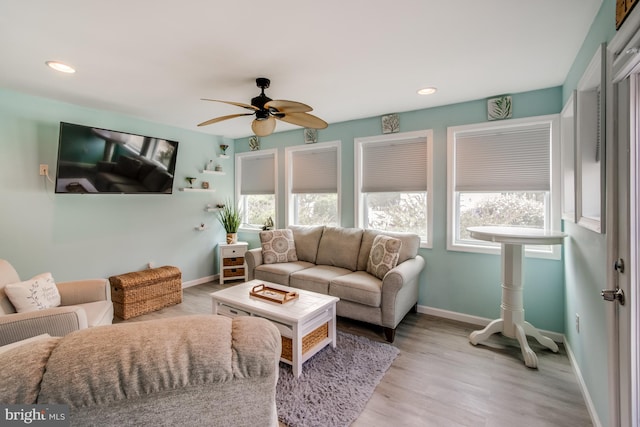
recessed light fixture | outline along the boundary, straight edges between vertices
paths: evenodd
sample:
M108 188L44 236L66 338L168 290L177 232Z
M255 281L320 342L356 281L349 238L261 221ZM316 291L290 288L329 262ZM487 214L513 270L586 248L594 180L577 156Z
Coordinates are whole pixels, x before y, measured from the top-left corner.
M46 61L46 65L55 70L61 72L71 74L76 72L76 70L72 67L68 65L61 62L55 61Z
M429 95L434 94L437 90L437 88L433 87L426 87L417 91L418 94L423 95Z

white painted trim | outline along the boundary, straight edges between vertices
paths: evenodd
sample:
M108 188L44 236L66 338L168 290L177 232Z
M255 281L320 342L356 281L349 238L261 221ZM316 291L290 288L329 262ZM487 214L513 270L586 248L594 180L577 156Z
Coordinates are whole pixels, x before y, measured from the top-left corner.
M417 310L420 313L431 315L437 317L453 320L480 326L483 327L489 324L494 319L490 319L482 317L465 314L427 306L418 305ZM556 332L543 330L538 330L544 335L550 338L555 342L560 343L564 343L565 339L564 335Z
M183 282L182 285L182 289L186 288L209 282L215 281L217 282L219 278L219 274L214 274L216 275L207 276L197 279L189 281Z
M568 342L565 342L565 348L576 377L586 405L592 422L595 427L602 427L602 424L598 416L596 409L589 393L588 388L580 371L579 366L576 360L573 352Z

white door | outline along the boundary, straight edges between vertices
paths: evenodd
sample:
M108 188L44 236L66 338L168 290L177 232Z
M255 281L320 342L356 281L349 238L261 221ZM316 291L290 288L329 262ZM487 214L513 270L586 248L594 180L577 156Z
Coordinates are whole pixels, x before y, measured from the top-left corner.
M616 125L608 135L607 146L607 208L608 212L607 231L607 257L610 267L607 277L609 339L610 381L611 398L609 425L614 426L640 426L638 409L640 378L639 370L640 364L638 327L640 319L638 312L640 305L638 290L638 258L640 198L638 194L639 183L640 107L640 56L635 65L616 75L614 65L612 107L614 120L607 122Z

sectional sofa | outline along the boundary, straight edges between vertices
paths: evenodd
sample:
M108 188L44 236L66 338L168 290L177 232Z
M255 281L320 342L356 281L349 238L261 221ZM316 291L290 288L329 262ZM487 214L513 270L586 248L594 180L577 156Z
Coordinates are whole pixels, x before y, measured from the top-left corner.
M255 317L241 317L234 319L211 315L192 315L123 324L103 326L73 332L63 337L39 336L0 348L0 402L7 404L68 404L70 424L76 426L236 426L243 427L278 426L275 396L281 349L280 335L276 327L267 320Z
M337 304L337 315L382 326L387 340L393 342L397 326L409 311L417 308L419 277L426 261L418 254L420 239L417 234L389 232L367 229L320 226L289 226L295 250L286 247L287 257L274 261L274 257L262 255L264 246L247 251L246 258L249 280L257 279L335 296L341 299ZM397 249L397 265L377 277L371 273L370 262L374 240L380 235L394 238L386 244L393 244Z

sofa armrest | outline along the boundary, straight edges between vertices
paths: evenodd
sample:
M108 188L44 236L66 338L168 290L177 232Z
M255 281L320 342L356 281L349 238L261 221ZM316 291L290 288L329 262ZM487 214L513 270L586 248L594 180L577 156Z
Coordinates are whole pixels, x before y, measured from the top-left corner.
M419 276L425 265L424 259L419 254L415 258L407 260L393 268L384 276L382 284L382 303L381 301L383 319L382 320L383 326L391 328L395 328L405 315L418 301Z
M245 252L245 260L247 264L248 276L248 280L254 280L254 269L259 265L263 264L262 253L262 247L249 250Z
M36 311L21 313L17 313L0 316L0 345L4 345L42 334L47 333L52 336L63 336L74 331L87 328L88 324L86 313L82 307L72 306L70 307L57 307Z
M101 301L111 301L109 281L105 279L89 279L83 280L55 283L61 296L61 305L66 306Z

